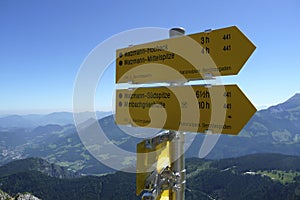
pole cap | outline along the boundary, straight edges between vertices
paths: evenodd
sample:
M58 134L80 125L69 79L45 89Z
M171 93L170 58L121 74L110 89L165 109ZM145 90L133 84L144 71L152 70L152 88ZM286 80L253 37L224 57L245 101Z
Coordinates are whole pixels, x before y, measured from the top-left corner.
M177 27L175 28L171 28L169 31L169 37L172 38L184 35L185 33L185 29L182 27Z

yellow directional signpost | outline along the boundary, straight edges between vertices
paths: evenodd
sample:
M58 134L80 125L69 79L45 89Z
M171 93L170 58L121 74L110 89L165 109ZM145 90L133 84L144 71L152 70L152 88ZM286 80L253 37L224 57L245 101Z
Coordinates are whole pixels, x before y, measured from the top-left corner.
M134 126L153 128L162 128L168 130L175 130L193 132L199 132L203 133L207 131L211 133L233 134L237 135L256 111L256 109L238 87L237 85L222 85L209 87L197 85L187 86L165 87L139 88L132 90L117 90L116 99L116 122L119 124L130 124ZM185 96L186 92L190 87L193 89L193 96L189 95ZM179 100L179 94L184 94Z
M127 48L117 50L116 71L116 83L125 83L130 82L135 83L162 82L177 81L178 77L171 74L166 75L161 72L161 66L152 64L162 64L173 69L183 76L188 80L204 79L207 74L214 76L236 75L256 48L240 30L235 26L226 28L193 34L144 44L132 46ZM137 67L144 65L144 67Z
M161 82L174 83L167 87L147 87L120 89L116 91L116 124L129 125L147 128L155 128L164 129L170 131L161 133L155 137L144 140L137 145L137 163L136 194L138 195L144 190L148 191L143 195L142 200L184 200L185 182L184 152L183 148L184 138L182 131L219 134L228 134L237 135L254 114L256 109L243 93L237 85L185 85L181 83L193 80L209 79L217 76L236 75L256 48L252 43L235 25L227 28L212 30L184 36L184 30L179 28L171 29L169 39L132 46L116 50L116 83L157 83Z

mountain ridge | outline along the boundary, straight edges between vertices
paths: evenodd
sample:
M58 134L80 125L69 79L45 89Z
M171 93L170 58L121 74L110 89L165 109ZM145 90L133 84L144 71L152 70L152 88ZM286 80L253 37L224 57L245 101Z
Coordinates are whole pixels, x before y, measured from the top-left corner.
M1 117L0 118L0 127L5 128L12 128L16 127L29 128L35 128L39 126L42 126L50 124L62 125L74 124L73 113L71 112L52 112L54 113L44 114L38 114L16 115L5 115ZM106 116L111 114L111 112L97 111L96 110L95 114L98 120ZM92 113L90 112L83 112L82 115Z

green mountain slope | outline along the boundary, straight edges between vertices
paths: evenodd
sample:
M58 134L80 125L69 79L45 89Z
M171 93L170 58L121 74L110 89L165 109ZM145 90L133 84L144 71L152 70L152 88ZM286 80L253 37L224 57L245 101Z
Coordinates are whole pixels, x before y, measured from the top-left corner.
M187 184L186 199L259 199L300 199L300 157L294 156L289 156L277 154L256 154L235 158L216 160L204 160L196 158L186 160L187 174Z
M118 173L110 175L104 177L88 176L79 178L71 179L61 179L50 177L42 173L35 171L28 171L26 172L21 172L7 176L1 177L0 181L2 185L1 188L9 193L9 194L14 195L20 191L29 191L35 195L40 197L44 200L67 200L71 199L76 200L88 200L92 199L95 200L100 199L139 199L135 196L134 187L134 183L135 179L134 175L130 174Z
M0 174L3 178L3 176L7 176L21 172L33 171L37 171L51 177L62 178L73 178L80 177L80 174L69 170L68 169L48 162L40 158L29 158L27 159L17 160L9 163L0 167Z
M186 200L217 199L268 199L272 200L295 199L300 199L300 168L299 170L300 157L275 154L257 154L237 158L218 160L207 160L196 158L186 159L187 177L187 181ZM24 171L8 175L0 175L0 180L1 188L12 196L21 191L22 192L27 191L45 200L53 200L58 199L63 200L71 199L75 200L88 199L117 199L124 200L141 198L135 196L135 174L131 174L120 172L99 177L93 176L88 176L70 179L61 179L48 176L43 173L36 171ZM287 178L289 174L289 181L282 181ZM31 162L29 158L28 162Z

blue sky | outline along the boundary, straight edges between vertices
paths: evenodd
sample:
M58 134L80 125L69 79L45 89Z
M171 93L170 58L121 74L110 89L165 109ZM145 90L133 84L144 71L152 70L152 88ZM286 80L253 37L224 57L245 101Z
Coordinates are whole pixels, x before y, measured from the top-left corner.
M135 28L152 27L170 28L180 26L186 29L187 34L201 32L208 28L217 29L235 25L255 44L257 48L238 75L224 78L223 83L236 83L257 108L273 105L285 101L294 94L300 91L299 77L300 71L299 51L300 43L300 0L245 1L239 0L213 1L176 1L162 0L142 1L99 1L91 0L87 1L73 0L28 0L24 1L8 0L0 0L0 90L1 94L0 103L0 114L9 113L37 113L67 110L71 110L74 83L82 62L97 45L115 34ZM114 67L110 66L100 83L104 89L96 98L98 109L110 109L111 105L114 86Z

